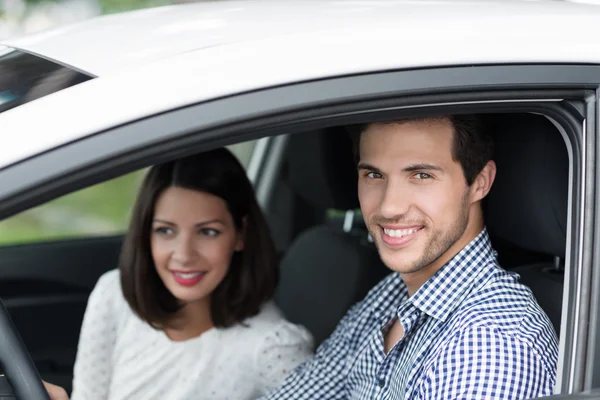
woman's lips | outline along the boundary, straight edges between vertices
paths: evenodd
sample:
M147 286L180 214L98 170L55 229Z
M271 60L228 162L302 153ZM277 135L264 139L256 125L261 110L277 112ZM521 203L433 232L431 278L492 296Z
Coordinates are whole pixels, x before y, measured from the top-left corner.
M175 281L180 285L188 287L193 286L200 282L207 273L204 271L187 272L179 271L170 271Z

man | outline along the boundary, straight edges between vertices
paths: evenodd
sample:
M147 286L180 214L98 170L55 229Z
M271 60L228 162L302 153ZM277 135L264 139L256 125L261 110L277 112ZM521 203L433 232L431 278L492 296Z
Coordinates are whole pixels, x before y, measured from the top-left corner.
M491 139L484 134L474 116L451 116L369 124L359 134L358 192L362 213L384 263L395 272L374 288L363 301L349 311L330 338L318 349L315 359L302 365L280 388L269 395L267 399L523 399L551 394L555 381L558 346L552 325L527 288L517 282L517 278L498 267L483 221L481 202L491 189L496 173Z
M319 348L314 359L303 364L290 375L281 388L274 390L265 399L522 399L550 395L555 384L558 349L556 336L549 320L526 287L518 283L516 276L498 267L484 224L481 203L494 183L496 167L492 160L492 142L479 128L477 118L470 116L446 116L368 124L358 136L358 187L361 210L383 261L394 273L372 289L365 299L350 310L330 337Z

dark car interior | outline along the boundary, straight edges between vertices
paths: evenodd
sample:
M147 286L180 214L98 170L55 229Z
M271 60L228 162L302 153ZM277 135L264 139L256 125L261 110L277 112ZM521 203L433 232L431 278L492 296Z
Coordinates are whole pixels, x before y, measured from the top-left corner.
M358 210L355 163L348 134L344 128L337 127L291 135L274 194L267 213L281 257L281 276L276 301L291 321L305 325L313 334L318 345L330 334L349 307L361 299L380 280L389 273L379 258ZM544 116L532 114L496 114L485 116L486 124L495 141L498 170L495 185L484 205L488 228L501 265L520 274L522 282L529 286L559 333L561 310L567 221L569 158L565 142L555 125ZM43 379L70 388L79 332L88 295L102 273L116 267L122 236L104 238L62 241L0 248L0 294Z
M497 116L491 125L496 148L497 177L488 199L486 218L494 246L498 252L500 265L519 274L523 283L530 287L540 305L548 315L558 335L560 331L567 229L569 158L565 142L556 127L546 118L539 115L529 114L514 116L508 120Z

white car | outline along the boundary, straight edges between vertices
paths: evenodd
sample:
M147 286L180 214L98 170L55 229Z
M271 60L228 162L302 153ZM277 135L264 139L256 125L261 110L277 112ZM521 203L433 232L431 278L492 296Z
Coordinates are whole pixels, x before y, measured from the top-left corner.
M282 256L280 289L276 300L291 320L308 326L319 342L329 334L344 312L385 274L364 226L354 211L357 207L354 165L344 125L407 116L463 112L487 114L497 142L498 179L487 203L487 225L504 268L519 272L551 319L559 335L560 349L556 393L568 395L600 387L600 254L599 215L600 111L600 7L556 1L251 1L178 5L103 17L3 43L0 53L0 190L0 226L54 204L51 200L110 183L113 179L174 158L220 146L231 146L244 162L273 230ZM22 347L9 318L0 318L0 360L18 399L45 398L37 376L69 388L81 321L89 293L101 274L115 267L125 226L104 226L84 217L78 221L69 213L54 213L55 225L80 230L66 238L47 231L45 237L20 241L16 230L10 245L0 245L0 296L27 349ZM84 200L93 208L101 207L104 200L90 195Z

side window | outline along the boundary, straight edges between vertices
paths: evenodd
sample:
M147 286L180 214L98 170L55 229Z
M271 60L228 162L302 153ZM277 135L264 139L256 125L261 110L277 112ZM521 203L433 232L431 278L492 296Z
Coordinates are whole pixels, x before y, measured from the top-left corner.
M69 194L39 206L26 211L0 222L0 245L7 245L22 244L64 239L72 239L116 235L124 233L128 226L130 212L146 170L140 170ZM248 166L256 141L250 141L227 147L237 156L244 167Z

